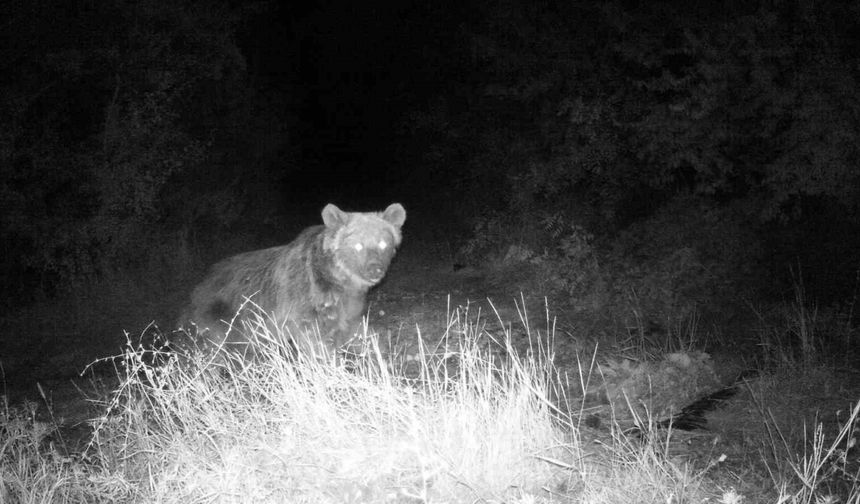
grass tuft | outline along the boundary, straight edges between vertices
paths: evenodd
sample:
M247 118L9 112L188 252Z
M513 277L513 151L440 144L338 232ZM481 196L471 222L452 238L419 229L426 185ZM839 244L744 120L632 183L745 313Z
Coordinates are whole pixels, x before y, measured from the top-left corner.
M636 365L622 361L600 366L596 352L575 370L561 371L554 363L554 333L548 316L546 331L531 327L521 306L520 324L489 324L467 308L450 311L446 329L430 344L419 333L410 351L390 349L366 326L348 352L332 356L325 348L309 346L297 355L285 334L272 333L262 317L242 328L256 351L249 357L223 347L214 354L191 351L179 354L131 345L117 361L118 384L94 422L93 438L81 455L65 456L53 448L51 424L37 421L31 409L4 406L0 435L0 502L284 503L513 503L585 502L589 503L754 502L738 475L751 473L751 465L737 466L738 453L709 457L704 465L689 458L683 447L696 438L657 426L661 417L649 418L657 403L627 409L644 412L637 435L626 434L614 417L590 423L594 408L584 401L601 377L592 373L599 369L629 382L691 383L709 367L688 353L667 354L661 361ZM801 439L783 423L758 431L762 451L770 445L771 495L787 503L826 502L833 494L852 504L860 502L854 454L859 404L830 439L831 423L815 429L810 439ZM730 432L747 432L748 424L714 423ZM773 404L760 401L760 410L780 417ZM640 370L668 378L638 376ZM779 393L764 392L767 399L779 399ZM757 397L751 386L745 395ZM616 395L627 397L623 386Z

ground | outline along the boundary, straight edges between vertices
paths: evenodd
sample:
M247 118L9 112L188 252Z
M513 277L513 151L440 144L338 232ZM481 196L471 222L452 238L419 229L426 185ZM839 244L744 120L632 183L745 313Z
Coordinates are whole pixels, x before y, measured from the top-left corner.
M650 361L619 345L618 338L608 341L583 332L573 312L565 312L564 302L521 291L524 284L516 274L472 267L458 268L444 255L418 245L402 249L383 284L370 293L368 312L372 329L379 332L391 351L403 355L417 352L419 333L427 349L437 348L452 316L470 317L483 325L486 338L512 336L514 347L525 355L530 337L552 335L556 369L571 382L559 402L573 408L584 441L597 445L610 443L615 428L627 429L653 421L669 418L696 398L735 384L738 393L708 411L706 429L660 435L665 442L665 456L679 464L691 464L725 487L744 488L747 495L773 492L773 482L755 470L762 455L751 450L768 450L776 437L803 438L802 428L823 420L831 433L838 429L837 411L847 411L860 395L860 375L855 369L827 370L803 369L802 377L789 369L749 374L750 359L718 350L709 355L692 348L656 356ZM36 421L61 427L50 440L65 453L78 453L89 439L89 420L102 413L101 401L118 385L111 361L102 361L79 376L52 377L27 383L9 378L4 395L11 404L31 404ZM773 433L761 419L770 416L779 428L793 431ZM587 375L590 383L583 384L581 377Z

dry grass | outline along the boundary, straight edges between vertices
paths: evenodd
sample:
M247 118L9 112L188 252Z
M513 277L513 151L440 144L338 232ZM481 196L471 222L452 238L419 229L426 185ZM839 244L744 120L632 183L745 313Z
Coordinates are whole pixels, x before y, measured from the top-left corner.
M282 338L256 330L256 347L262 349L254 361L246 361L229 354L215 366L198 354L182 366L174 359L159 369L141 365L137 354L126 355L132 378L126 380L101 423L93 447L101 460L121 459L135 469L130 475L151 502L409 502L494 500L506 501L536 496L567 479L566 471L547 460L565 460L572 451L566 438L566 421L547 399L548 367L535 360L515 357L502 364L476 345L477 336L445 334L445 342L434 354L420 346L420 372L410 377L393 370L373 336L368 334L366 352L349 362L337 362L323 351L290 359Z
M293 358L281 335L268 333L258 324L249 331L258 350L255 360L241 359L234 352L208 357L195 353L180 359L168 354L157 355L155 367L150 350L131 347L120 360L121 382L95 424L93 440L83 456L65 459L52 450L44 426L7 407L0 434L1 503L90 502L209 503L275 502L320 503L542 503L555 502L622 503L741 502L742 495L727 486L718 486L720 466L698 467L671 454L674 432L651 432L643 439L627 437L615 426L597 434L580 424L581 406L566 396L566 384L598 380L592 376L562 377L553 364L552 333L525 327L529 342L525 350L516 350L509 329L494 339L478 318L454 310L444 333L431 345L419 343L415 352L397 357L380 345L379 337L365 329L356 355L336 358L321 351ZM828 441L821 435L809 440L810 451L787 460L789 471L773 470L773 485L782 490L779 502L808 503L827 496L834 471L850 474L850 454L858 412L856 406L836 439ZM845 502L858 503L857 475L843 478Z

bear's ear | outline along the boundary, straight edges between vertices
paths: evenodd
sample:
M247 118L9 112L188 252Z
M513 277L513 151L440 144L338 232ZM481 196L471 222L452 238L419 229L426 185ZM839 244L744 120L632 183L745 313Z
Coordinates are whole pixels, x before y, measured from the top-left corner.
M324 208L322 211L322 216L325 226L329 228L337 228L346 225L349 219L349 215L337 207L336 205L329 203Z
M393 203L387 207L382 216L383 219L398 228L402 226L405 221L406 213L402 205L398 203Z

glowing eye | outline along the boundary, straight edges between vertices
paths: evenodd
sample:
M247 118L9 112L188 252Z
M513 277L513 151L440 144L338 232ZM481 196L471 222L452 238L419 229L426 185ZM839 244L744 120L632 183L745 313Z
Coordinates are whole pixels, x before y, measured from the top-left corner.
M386 241L383 240L379 242L378 247L380 250L384 250L386 249L388 245Z
M359 252L363 250L364 247L363 246L361 243L357 243L354 245L354 249Z

